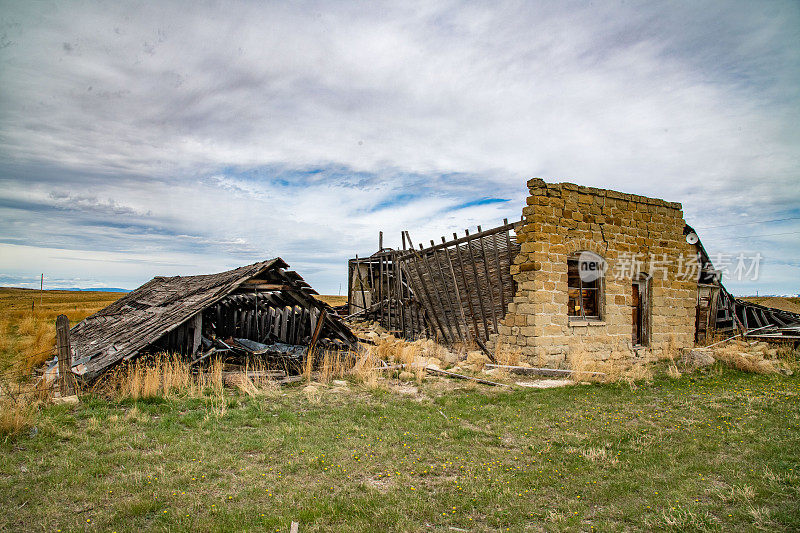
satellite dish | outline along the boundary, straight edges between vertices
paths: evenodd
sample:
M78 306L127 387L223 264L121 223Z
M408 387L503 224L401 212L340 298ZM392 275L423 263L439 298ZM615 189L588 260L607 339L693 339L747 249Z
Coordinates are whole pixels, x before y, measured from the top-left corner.
M688 243L693 245L698 243L699 239L696 233L692 232L691 232L686 235L686 240Z

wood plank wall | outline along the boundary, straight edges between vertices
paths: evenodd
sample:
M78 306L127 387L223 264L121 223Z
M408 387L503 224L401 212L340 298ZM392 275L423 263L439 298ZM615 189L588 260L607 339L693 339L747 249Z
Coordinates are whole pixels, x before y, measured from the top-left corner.
M348 267L349 281L348 299L350 312L378 321L385 328L404 338L433 337L444 343L484 341L497 330L499 322L505 316L508 303L512 301L516 288L509 269L520 248L512 233L516 225L507 221L501 226L471 234L467 231L460 237L454 233L451 241L441 236L441 243L431 242L427 247L420 243L416 250L408 232L403 233L403 250L382 250L368 258L350 260Z

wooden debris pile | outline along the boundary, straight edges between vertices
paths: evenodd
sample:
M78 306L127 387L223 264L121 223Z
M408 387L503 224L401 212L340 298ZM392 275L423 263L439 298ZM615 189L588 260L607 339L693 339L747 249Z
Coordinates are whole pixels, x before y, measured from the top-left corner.
M685 225L684 235L691 236L696 250L700 266L698 281L698 299L696 317L696 342L702 342L713 337L715 333L726 333L736 331L740 334L770 342L800 342L800 314L760 305L736 298L728 292L721 282L722 273L715 268L699 237L691 226Z
M433 337L446 344L476 344L484 349L490 335L497 332L499 322L505 314L507 305L513 298L517 288L509 269L520 248L513 233L518 223L510 223L506 220L503 225L487 230L478 227L478 232L460 237L454 233L451 241L443 237L439 245L432 240L427 248L422 243L416 250L408 231L402 233L403 250L384 248L381 237L379 251L367 258L356 258L349 261L348 305L350 318L375 320L389 332L404 338Z
M357 348L357 339L329 305L313 297L316 292L279 257L217 274L193 276L157 277L72 328L69 333L70 340L71 372L84 381L92 381L118 363L131 360L143 354L159 352L178 353L199 365L213 358L222 358L227 364L238 365L257 359L268 368L276 366L287 374L299 371L310 348L318 350L347 350Z

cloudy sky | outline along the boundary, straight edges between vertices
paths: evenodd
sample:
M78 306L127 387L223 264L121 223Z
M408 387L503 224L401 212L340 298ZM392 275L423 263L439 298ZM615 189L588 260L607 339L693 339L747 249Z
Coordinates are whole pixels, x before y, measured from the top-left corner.
M37 286L42 271L49 287L135 287L153 276L213 272L280 255L321 292L335 294L346 279L346 257L374 252L379 228L395 247L404 228L417 242L521 217L528 177L571 182L680 201L712 257L735 268L738 256L762 255L758 282L730 280L725 284L736 293L799 293L800 281L800 4L796 2L643 3L493 2L212 3L208 2L4 2L0 2L0 285Z

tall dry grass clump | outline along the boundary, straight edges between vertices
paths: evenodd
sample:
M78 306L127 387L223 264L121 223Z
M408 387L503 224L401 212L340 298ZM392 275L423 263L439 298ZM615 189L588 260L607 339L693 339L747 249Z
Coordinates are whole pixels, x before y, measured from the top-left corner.
M138 360L125 368L121 373L118 394L119 397L133 399L157 397L161 391L161 371L152 363L146 363L140 360Z
M594 355L584 350L576 349L571 349L568 354L567 361L573 372L573 376L576 380L598 382L614 381L618 376L614 369L614 365L608 360L604 361L599 359ZM603 372L605 376L593 374L595 372Z
M309 384L312 379L312 374L314 366L314 362L317 357L317 351L313 348L308 348L306 356L303 365L302 375Z
M25 401L21 399L0 398L0 436L14 436L27 429L33 425L35 418L36 408L34 404Z
M373 346L367 346L359 357L354 354L356 362L352 370L352 374L357 380L361 382L369 388L373 389L378 387L378 382L381 371L379 368L381 359L377 355L377 348Z
M192 368L177 355L159 354L148 360L139 360L118 370L112 390L115 397L119 399L143 399L181 395L196 397L206 397L210 399L210 407L206 415L207 419L223 417L227 412L227 399L224 391L223 364L220 359L213 360L205 371L193 372ZM253 393L254 382L245 376L246 380L234 385L245 393Z
M323 383L327 383L336 378L344 377L349 372L352 367L350 353L349 351L333 350L325 350L322 355L319 370L319 381Z
M679 357L678 351L675 345L675 340L674 335L670 334L667 344L664 349L662 355L662 359L666 359L668 361L667 366L667 375L674 379L680 378L682 374L679 370L676 362Z
M762 353L752 353L741 351L740 347L734 345L720 349L715 349L712 354L715 359L735 369L751 373L766 374L779 372L780 367L776 361L765 359Z
M117 398L138 399L164 397L172 395L182 395L199 396L209 393L213 395L222 395L224 387L222 370L223 364L220 359L213 360L206 371L194 372L189 363L176 354L157 354L152 358L139 360L118 369L114 376L109 378L113 393Z
M725 365L741 371L760 374L779 373L790 375L796 370L798 356L800 352L790 344L777 345L759 341L752 341L740 339L728 339L728 343L701 350L706 354Z
M376 354L379 359L386 361L400 362L400 356L397 350L401 350L406 341L401 341L393 337L389 337L388 339L384 339L379 342L376 347Z
M193 377L190 370L189 364L185 362L176 354L166 355L166 354L161 357L161 372L162 388L165 392L176 391L185 391L190 390L193 384Z
M268 376L268 369L266 364L263 360L247 361L243 373L234 375L227 383L246 395L252 397L272 395L279 390L279 384Z
M612 350L604 360L594 353L579 349L571 349L568 358L568 362L573 372L574 380L609 383L621 381L632 384L638 381L651 379L652 375L652 370L648 364L636 362L630 363L632 353ZM602 373L602 375L595 374Z
M425 371L428 361L420 344L401 341L393 343L393 362L405 365L405 370L414 374L414 378L417 383L421 383L425 377Z
M12 334L11 329L7 325L4 335L7 339L3 342L17 354L12 367L20 377L29 374L33 368L40 366L54 354L55 342L55 327L54 320L49 320L44 313L30 312L21 318L16 326L16 333Z

